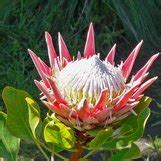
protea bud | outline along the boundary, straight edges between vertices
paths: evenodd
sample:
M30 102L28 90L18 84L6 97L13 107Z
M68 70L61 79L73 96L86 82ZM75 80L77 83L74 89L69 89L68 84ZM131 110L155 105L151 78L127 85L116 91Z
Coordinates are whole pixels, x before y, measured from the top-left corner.
M130 54L126 60L116 67L114 61L116 46L115 44L102 62L99 57L99 54L96 53L95 46L94 32L92 23L91 22L89 29L83 55L78 52L76 59L72 58L60 33L58 34L59 56L56 54L50 34L46 31L45 35L50 63L50 68L38 57L30 50L28 50L42 80L40 81L35 80L35 83L42 93L41 100L49 109L55 113L55 116L68 126L72 126L80 130L91 129L100 126L106 126L126 117L132 113L135 114L135 107L143 96L143 92L157 79L157 76L146 81L144 80L147 78L149 69L159 54L153 55L143 67L133 76L131 80L129 78L136 58L142 45L142 40Z

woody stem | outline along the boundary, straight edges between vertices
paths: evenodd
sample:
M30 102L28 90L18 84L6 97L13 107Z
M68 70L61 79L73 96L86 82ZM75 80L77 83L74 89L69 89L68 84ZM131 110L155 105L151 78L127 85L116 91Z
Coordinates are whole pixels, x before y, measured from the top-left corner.
M82 146L81 142L78 141L75 146L76 150L74 153L72 153L70 160L71 161L79 161L79 160L81 157L83 153L83 149L84 150Z

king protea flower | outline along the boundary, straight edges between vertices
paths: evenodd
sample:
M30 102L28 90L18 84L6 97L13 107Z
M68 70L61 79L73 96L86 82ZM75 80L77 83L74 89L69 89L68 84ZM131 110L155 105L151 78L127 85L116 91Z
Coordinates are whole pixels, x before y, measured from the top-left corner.
M53 45L52 38L48 32L45 32L45 36L48 52L50 66L47 65L30 50L28 50L31 57L41 78L41 81L35 80L35 83L42 93L41 100L50 110L54 112L56 117L68 126L72 126L80 130L91 129L100 126L108 126L117 121L126 117L132 113L135 114L135 107L144 95L143 93L147 88L153 84L157 77L146 80L149 73L149 69L159 54L153 55L148 61L131 79L129 78L136 58L140 50L143 41L140 42L130 54L127 59L116 66L114 60L116 47L116 43L109 52L104 60L100 60L99 53L96 53L95 46L94 32L92 23L91 23L88 31L87 38L83 54L78 53L76 58L73 58L70 54L66 45L60 33L58 33L59 56L57 55Z

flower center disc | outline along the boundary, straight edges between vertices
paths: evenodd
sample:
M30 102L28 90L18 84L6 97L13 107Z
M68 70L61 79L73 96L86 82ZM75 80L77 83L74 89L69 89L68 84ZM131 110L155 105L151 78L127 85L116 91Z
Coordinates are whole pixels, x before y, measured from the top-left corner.
M119 69L111 65L110 63L103 61L100 60L97 55L93 55L91 58L87 59L86 58L68 63L66 67L59 72L57 76L57 84L63 95L71 104L76 104L85 98L91 103L94 104L98 98L100 94L103 89L107 89L108 91L109 98L112 98L116 96L124 89L125 85L124 80Z

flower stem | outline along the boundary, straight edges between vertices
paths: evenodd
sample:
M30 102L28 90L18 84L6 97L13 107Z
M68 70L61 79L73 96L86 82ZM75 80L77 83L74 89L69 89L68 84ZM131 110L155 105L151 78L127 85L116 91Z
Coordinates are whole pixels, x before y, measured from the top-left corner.
M86 155L82 158L86 159L90 156L94 154L92 153L96 152L93 150L91 151Z
M84 150L81 143L78 141L75 146L76 150L74 153L72 153L70 160L71 161L79 161L79 160L81 157L83 153L83 149Z
M36 140L35 143L36 144L38 148L44 156L45 157L47 161L50 161L49 157L47 155L39 144L39 142L38 144Z
M38 143L45 149L50 152L51 152L52 155L54 156L54 155L65 161L69 160L68 159L57 153L53 151L42 143L40 142Z

